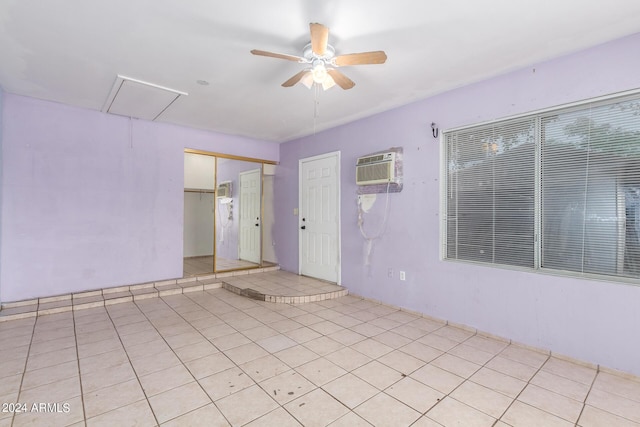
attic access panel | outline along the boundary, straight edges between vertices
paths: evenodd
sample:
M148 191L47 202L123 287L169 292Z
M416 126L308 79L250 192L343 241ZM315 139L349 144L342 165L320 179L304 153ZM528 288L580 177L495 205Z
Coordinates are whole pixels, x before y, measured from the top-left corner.
M181 96L187 96L187 93L146 82L119 75L118 75L105 104L102 111L107 113L154 121Z

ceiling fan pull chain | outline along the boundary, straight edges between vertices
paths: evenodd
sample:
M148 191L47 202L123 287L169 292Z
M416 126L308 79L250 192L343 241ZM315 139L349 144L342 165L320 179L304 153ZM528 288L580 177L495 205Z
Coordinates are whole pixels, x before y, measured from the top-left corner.
M314 119L318 117L319 117L319 101L320 85L318 84L314 84L314 93L315 91L314 98Z

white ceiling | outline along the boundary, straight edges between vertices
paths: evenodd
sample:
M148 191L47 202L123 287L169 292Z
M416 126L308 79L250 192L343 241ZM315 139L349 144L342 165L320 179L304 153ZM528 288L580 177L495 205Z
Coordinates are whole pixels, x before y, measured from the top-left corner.
M101 111L119 74L188 93L178 99L158 117L157 121L281 142L349 122L479 80L640 31L640 1L636 0L324 0L1 0L0 5L0 85L4 91ZM294 62L250 55L251 48L300 56L309 38L309 22L318 22L330 27L329 41L340 54L384 49L388 56L386 64L344 67L340 70L357 83L353 89L345 91L337 86L319 94L316 115L314 92L299 84L289 89L279 85L305 66ZM208 80L209 86L198 85L196 80Z

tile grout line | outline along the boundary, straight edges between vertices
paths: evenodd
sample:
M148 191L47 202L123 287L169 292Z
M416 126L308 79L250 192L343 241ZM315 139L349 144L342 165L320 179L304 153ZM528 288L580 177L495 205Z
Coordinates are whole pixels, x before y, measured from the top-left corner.
M499 417L497 417L495 422L492 424L494 425L501 421L502 418L517 399L522 392L526 388L526 384L519 393L513 398L509 404L504 410ZM508 345L504 347L501 351L497 353L482 365L482 367L472 374L472 376L485 366L488 369L492 370L491 368L486 365L504 352L504 351L512 345L512 341L510 340L509 339ZM480 386L485 387L484 385L476 383L470 379L472 378L470 377L464 381L461 385L465 383L466 381L470 381L475 384L477 384ZM544 364L543 362L538 370L535 374L530 377L533 378L541 369ZM474 336L478 336L477 330ZM530 380L526 382L528 386ZM545 361L546 364L546 360L551 356L547 356L547 358ZM513 360L507 357L505 357L509 360ZM492 389L491 389L489 390L496 391ZM512 397L508 396L506 396L510 398ZM481 411L479 411L483 413L485 412ZM486 414L490 416L492 415L488 414ZM506 356L501 356L504 357ZM523 362L518 362L521 363ZM498 372L500 371L495 371ZM506 375L508 374L503 374ZM516 377L511 377L514 378ZM457 386L456 389L458 388Z
M450 397L452 399L459 401L450 395L468 381L470 381L470 378L481 369L486 366L487 363L495 358L501 352L495 355L479 368L472 373L469 377L464 379L459 385L453 388L450 392L445 394L445 397L441 399L434 405L426 411L423 415L427 417L427 413L440 404L446 397ZM443 353L444 354L450 354L449 351L459 346L471 338L477 335L477 330L475 333L464 340ZM470 406L463 402L459 402L465 405L477 410L477 409ZM451 374L458 375L456 374L445 369L445 371L450 372ZM446 326L450 326L448 322ZM451 354L453 356L460 357L455 355ZM479 410L479 412L484 413L484 412ZM500 419L498 418L496 422ZM460 359L467 360L462 358ZM486 414L490 416L492 415ZM431 361L436 359L436 358Z
M531 384L530 381L541 371L544 366L552 356L550 353L545 356L547 356L545 360L531 377L526 382L526 384L516 397L512 398L512 401L507 408L503 412L500 417L496 419L496 423L501 420L501 419L504 415L518 398L524 390L527 387L525 386ZM486 364L500 355L508 348L512 345L519 345L510 340L504 340L505 343L508 343L503 350L491 357L488 361L481 365L481 368L480 368L474 372L480 371L479 370L483 367L487 367L487 369L489 369L493 371L495 371L495 370L486 366ZM451 354L448 352L454 348L455 348L464 343L470 339L475 336L478 336L483 338L492 339L492 337L486 336L480 333L479 334L477 330L475 330L473 334L465 339L464 341L459 342L453 347L448 350L443 352L443 354ZM470 381L475 384L477 384L483 387L487 387L480 384L476 383L469 378L465 378L463 382L456 387L447 394L445 394L445 397L449 396L453 399L456 399L452 397L449 395L452 393L466 382ZM550 413L542 409L536 407L535 408L551 415L559 418L565 420L565 419L557 415L553 414ZM450 326L458 328L461 326L457 325L453 325L448 322L442 326ZM544 389L550 392L558 394L562 396L565 396L560 393L557 393L556 391L545 389L547 388L541 387ZM442 328L442 327L441 327L429 332L427 335L429 335L438 330ZM440 403L441 402L438 402L430 408L427 412L428 412ZM508 357L504 356L503 356L512 361L518 362L519 363L523 363ZM518 379L520 378L514 377L511 375L502 373L503 374L508 376L512 378ZM483 351L482 350L482 349L477 348L474 346L470 346L475 349ZM600 371L598 366L598 368L596 373L596 377ZM419 338L413 341L414 342L419 342ZM440 355L432 360L432 361L442 356ZM450 355L457 357L461 357L453 354ZM465 404L467 403L460 402L466 405L471 407L472 406ZM507 397L511 398L511 396L504 395ZM378 304L385 305L387 304L381 303ZM501 373L500 370L495 372ZM464 360L468 361L467 359L461 358ZM426 411L423 415L424 416L426 415ZM426 363L430 365L431 362ZM583 410L584 408L584 401L583 403ZM461 329L466 330L465 328L461 328ZM473 362L469 361L469 362L474 363L476 362ZM595 376L594 378L593 382L594 380L595 382ZM472 408L477 410L477 409L472 407ZM485 412L481 411L479 411L483 413ZM490 416L492 415L488 414L486 414ZM423 316L419 316L417 317L421 317ZM436 348L436 350L440 350L438 349ZM501 394L503 393L497 392ZM576 420L577 424L578 420ZM401 308L400 311L402 311ZM531 350L534 351L536 350ZM542 354L544 353L539 353ZM446 371L449 372L451 371ZM458 374L453 374L456 375ZM586 402L586 397L585 400ZM574 400L576 399L571 399Z
M108 306L104 306L107 315L118 337L118 341L119 341L127 357L127 360L133 371L139 386L145 398L146 402L150 409L156 422L156 425L159 426L160 424L154 410L149 401L149 398L146 393L140 381L139 376L135 369L133 365L130 357L118 331L117 327L108 309ZM120 408L115 408L111 410L106 412L107 413ZM123 407L136 402L130 402L126 405L122 406ZM132 302L136 303L133 300L129 302ZM135 307L141 311L137 306Z
M361 402L358 406L362 405L364 403L374 397L380 394L380 393L384 393L386 394L384 390L388 389L390 387L394 384L400 381L405 377L409 375L403 375L402 377L382 390L379 389L377 393L373 396L365 401L365 402ZM167 302L163 300L167 307L171 308L177 315L188 323L190 323L172 306L168 304L167 303ZM353 410L345 405L334 397L331 393L328 393L333 399L337 401L342 405L346 407L349 411L349 412L353 412ZM315 390L320 389L325 390L320 386L316 386L314 383L314 389L300 396L301 397ZM195 301L191 300L191 298L189 298L192 302L206 310L208 312L212 314L207 308ZM472 337L476 335L474 332L474 335L472 335L466 338L465 341L460 342L455 346L451 348L454 348L461 344ZM255 384L268 394L269 394L260 384L256 382ZM298 372L296 368L288 367L292 370L301 375L303 375ZM445 326L446 325L442 325L441 327L429 332L429 334L430 334L441 328ZM282 407L286 412L286 408L278 402L275 403L277 403L279 407ZM238 333L242 334L242 332L234 328L233 326L229 325L231 327ZM239 369L246 373L243 369L234 362L232 361ZM331 320L329 319L322 318L323 320L319 322L325 321L327 321L331 322ZM375 339L376 334L375 336L369 337L364 338L366 339ZM346 371L344 375L341 376L343 376L353 371L354 370L350 371ZM287 411L290 415L296 419L297 419L294 415ZM325 356L318 355L320 359L325 357ZM418 339L417 339L410 341L413 342L417 342ZM442 353L444 354L448 354L448 350ZM357 310L360 311L366 311L366 307L365 309ZM144 312L143 311L143 315L148 319L148 318ZM389 396L392 398L396 400L397 400L394 396ZM250 316L255 319L259 320L249 314L248 316ZM429 408L429 411L430 410L437 405L432 406L434 407ZM263 325L267 325L263 323L265 322L260 321ZM385 329L385 333L386 332L390 331L387 329ZM326 336L328 335L324 334L321 336L328 337ZM373 361L378 359L376 358L375 358L371 360ZM228 325L228 323L227 323L223 320L224 323ZM254 343L256 341L250 340ZM343 347L349 347L344 345L343 345ZM302 325L303 328L306 325ZM383 361L378 363L383 363L384 365ZM401 351L403 350L395 349ZM496 354L494 357L498 356ZM395 370L395 369L390 367L390 368ZM421 416L423 415L425 414L421 414ZM380 316L383 317L385 316ZM308 324L307 327L309 326ZM356 351L358 350L353 350ZM467 380L466 378L465 381Z
M321 390L327 394L333 399L341 405L345 407L349 412L353 412L353 410L340 401L333 395L322 388L324 386L319 386L314 383L303 375L302 373L298 372L297 368L313 361L308 362L302 364L296 367L292 367L273 354L269 352L269 354L276 358L289 367L290 370L293 371L304 378L312 384L313 384L314 388L290 401L284 404L280 404L277 400L276 402L280 408L281 408L302 425L304 425L304 421L299 419L284 406L293 401L303 397L317 390ZM314 361L323 358L326 356L320 355L309 349L303 344L299 343L296 340L296 345L300 345L307 349L318 356L318 358L313 360ZM256 382L256 385L267 394L271 397L271 395L260 383ZM291 307L296 308L294 303L284 303ZM340 378L350 373L350 371L345 371L345 373L337 378L336 379ZM326 334L322 334L321 337L325 337L330 338ZM309 328L310 325L304 325L300 324L304 327ZM318 323L325 321L329 321L328 319L324 319ZM280 335L287 336L282 333L278 331ZM312 313L305 311L307 310L301 309L310 314ZM331 421L333 422L338 421L337 420ZM319 300L315 302L320 302ZM342 416L338 418L339 420ZM244 370L242 371L247 373ZM269 326L265 324L265 326ZM287 319L291 320L290 318ZM342 345L345 347L347 346ZM328 362L332 363L331 361ZM277 407L274 411L277 409ZM335 350L338 351L340 350ZM270 377L273 378L275 377Z
M75 327L75 316L73 312L72 313L74 324L74 340L76 344L76 355L79 356L78 351L78 344L76 332ZM108 306L103 306L109 317L112 325L115 329L114 329L117 333L117 327L114 322L112 317L108 310ZM188 323L190 323L174 308L168 304L167 305L166 301L163 301L167 307L171 308L175 313ZM142 313L149 322L150 322L152 326L153 324L143 311ZM205 307L203 307L207 312L212 313ZM34 320L34 329L35 327L36 322ZM122 341L119 335L119 338L122 345ZM236 330L238 333L242 333L240 331ZM33 332L32 335L31 339L33 340ZM139 309L139 306L138 308L141 312L142 310ZM36 316L36 320L37 322L37 318ZM78 363L79 365L79 361L78 359ZM86 417L85 415L85 419L86 421ZM161 334L160 334L161 336L163 335ZM202 307L201 304L200 306ZM130 358L129 361L130 363ZM146 392L145 395L146 397ZM209 341L208 339L207 341ZM155 329L155 326L154 327ZM156 330L157 332L157 329ZM166 343L166 340L165 341ZM124 349L124 346L123 347ZM125 350L126 352L126 349ZM235 362L234 363L235 365ZM84 408L83 409L84 411Z
M592 380L589 389L586 394L582 403L582 407L578 416L576 420L575 425L577 426L587 404L586 402L600 373L600 366L598 365L596 372L593 379Z
M277 401L271 397L270 393L269 393L261 386L259 382L255 381L243 368L234 361L229 358L228 358L225 353L225 357L226 357L239 369L253 381L255 385L265 392L278 406L278 407L267 413L269 413L273 412L279 408L281 408L291 415L293 418L297 420L297 418L292 414L282 405ZM236 333L239 333L247 338L251 340L251 342L255 343L255 341L250 338L245 336L242 332L238 330L234 327L226 322L225 320L221 319L219 320L221 320L227 325L236 331ZM186 298L188 298L197 305L204 309L206 311L215 316L215 314L213 313L204 306L188 297ZM232 424L222 412L218 406L213 399L211 399L213 403L220 412L225 418L230 425L232 425ZM198 331L203 337L215 347L217 348L214 343L209 340L206 336L202 335L200 331ZM260 322L263 326L267 326L268 327L265 323L257 319L249 314L250 317ZM288 365L283 361L281 361L291 369L289 370L295 370L295 369ZM234 307L234 308L243 312L245 311ZM217 349L223 354L225 352L219 349ZM262 414L261 416L256 419L258 419L267 414ZM305 395L309 393L306 393L300 396L301 397ZM277 356L273 356L275 357L279 360L280 360ZM293 304L291 304L285 303L290 306ZM252 422L256 420L252 420L248 422ZM208 392L207 394L205 390L205 395L206 393L208 397ZM270 353L268 354L272 355L274 354ZM231 291L226 290L230 293ZM177 314L181 316L182 317L179 313Z
M85 405L83 388L82 381L82 375L80 365L80 361L79 346L77 337L76 320L76 316L75 311L71 310L72 315L75 347L76 351L77 364L80 389L80 395L82 406L83 420L86 427L87 420Z
M176 354L175 350L166 340L163 334L158 330L156 326L153 322L147 315L138 305L134 300L133 303L137 308L147 320L165 343L170 348L172 352L188 372L204 393L209 399L211 403L215 406L225 419L231 426L231 424L225 415L219 409L213 400L202 386L199 381L189 369L186 365L184 361ZM217 350L223 354L220 350L204 336L201 332L191 325L191 323L186 319L170 305L164 300L164 297L157 297L162 300L166 307L167 307L177 314L182 320L186 322L199 334L214 346ZM157 421L158 421L157 417L152 407L141 383L140 382L141 387L147 398L148 403ZM208 405L208 403L201 406L193 409L187 413L190 413ZM165 421L165 423L182 416L187 414L186 413L178 415L170 420ZM184 294L179 295L183 295L191 301L194 301ZM135 372L139 382L139 378L137 373L134 368L134 372ZM208 310L204 309L209 313L215 315ZM235 364L231 359L228 360ZM159 421L157 425L160 425ZM128 359L129 357L127 352ZM120 337L119 332L118 335ZM126 347L125 350L126 353Z
M494 424L501 420L501 419L504 415L518 398L524 390L527 387L525 386L531 384L531 380L542 370L544 366L552 356L551 357L551 353L547 354L545 359L536 370L534 374L526 381L526 384L520 392L514 397L506 395L504 396L511 399L511 402L498 418L497 417L494 423ZM494 354L490 359L483 363L480 367L476 372L483 367L487 367L487 369L494 371L494 370L486 366L490 361L503 354L505 350L511 346L512 345L518 345L509 340L504 340L505 343L506 344L504 348L499 352ZM458 347L466 342L475 336L478 336L484 338L491 339L491 337L485 337L484 335L480 334L476 331L473 334L466 338L462 341L458 342L454 347L452 347L448 350L443 352L443 354L449 354L453 356L460 357L450 353L451 350ZM464 381L457 387L447 394L444 396L450 396L450 394L463 384L468 381L473 382L471 383L478 384L470 379L470 377L468 378L464 378ZM505 357L509 360L521 363L523 362L519 362L519 361L507 356L502 356ZM432 331L431 331L427 334L425 336L433 333L439 329L440 329L445 326L443 324L443 326ZM436 402L436 405L434 405L422 415L424 415L432 409L438 404ZM478 350L482 350L482 349L475 347L477 346L469 345L473 348ZM379 392L383 392L393 385L393 383L383 390ZM503 374L510 377L518 379L518 378L512 376L507 374ZM547 411L543 410L544 409L536 408L544 412L548 413ZM565 419L563 418L553 414L549 414L555 416L556 416L561 419ZM419 338L412 341L413 342L418 342ZM554 393L558 392L551 390L547 390ZM402 351L400 346L400 348L395 349L401 351ZM375 336L371 336L373 337L368 337L374 339L375 339ZM331 320L329 319L324 319L326 320L331 322ZM481 384L479 385L484 387L486 387ZM533 367L532 365L528 365L528 366ZM479 411L479 412L484 413L483 411ZM462 403L464 404L468 406L466 403ZM455 326L453 327L459 327L457 326L453 325ZM462 358L464 360L468 360L463 358ZM477 410L477 409L472 407L472 408ZM488 414L486 414L490 416L492 415ZM376 360L378 359L374 359L372 360ZM595 382L595 378L594 376L594 380ZM576 420L577 424L578 420ZM376 395L379 394L378 392ZM363 401L361 404L364 403ZM383 363L385 362L380 362Z
M365 379L359 377L358 375L352 374L352 372L360 368L355 368L350 371L347 371L342 375L332 380L334 381L347 375L350 374L354 375L361 380L375 388L378 392L372 396L360 403L352 409L340 401L328 391L324 390L323 386L317 386L316 389L320 389L331 396L334 400L338 401L341 405L346 407L350 412L356 415L361 418L355 411L355 409L363 405L367 402L379 395L383 394L415 411L421 415L411 424L413 424L416 422L432 409L444 399L440 399L437 403L432 406L423 413L417 410L406 403L401 401L394 396L387 393L386 392L389 388L403 380L405 378L410 377L411 374L422 368L422 367L413 370L411 373L407 374L400 372L395 368L386 364L378 359L384 355L376 358L371 358L371 362L367 362L367 364L375 361L399 373L401 377L392 383L387 386L383 389L379 389L376 385L372 384ZM415 357L401 350L401 348L412 343L419 342L417 343L422 344L418 340L448 325L443 323L443 325L429 332L422 337L411 340L411 342L407 344L397 348L389 347L394 349L385 354L390 353L394 351L399 351L412 357ZM364 341L368 339L374 340L378 343L385 345L387 345L375 339L375 337L388 332L394 332L391 330L395 328L388 329L382 328L385 331L369 337L365 335L365 339L358 342ZM443 351L443 353L430 361L425 363L424 367L432 361L436 359L444 354L448 354L448 351ZM402 310L397 309L393 312L382 316L377 317L377 319L384 318L389 315ZM454 348L461 344L465 341L478 334L474 332L474 334L468 337L463 341L458 343ZM355 349L351 349L367 357L369 356ZM304 377L304 375L298 372L295 368L291 368L295 371ZM405 325L411 322L405 322L398 326ZM366 311L369 309L365 308L357 311ZM352 346L347 346L343 344L343 348L344 347L350 348ZM331 320L322 318L323 320L331 322ZM318 355L322 358L325 358L326 354L325 356ZM434 388L425 384L424 385L430 388ZM324 334L323 334L324 337L331 338ZM420 381L414 380L421 384L423 384ZM433 348L433 347L424 344L428 347ZM436 350L441 351L440 349L434 348ZM464 383L469 379L465 379ZM446 393L445 397L449 395ZM367 323L366 321L361 323ZM305 395L311 392L305 393ZM420 359L418 360L425 361ZM295 417L296 417L292 414L291 415Z
M303 424L301 420L298 419L295 415L285 408L285 404L282 404L271 397L271 394L265 389L263 385L256 381L240 366L230 359L232 363L234 363L238 369L240 369L244 374L249 376L257 387L266 393L278 406L278 407L267 413L262 415L256 419L258 419L280 408L287 412L290 415L297 421ZM296 368L292 367L273 354L269 352L269 354L276 358L286 365L290 370L295 372L301 376L306 379L303 374L299 373ZM314 388L296 398L297 399L302 397L316 390L321 389L324 391L321 386L316 386L316 384L310 381L310 383L314 385ZM332 398L337 401L342 405L346 407L351 413L353 411L341 402L337 400L334 396L329 393L325 391ZM250 314L247 315L259 322L264 326L269 326L263 322ZM244 336L246 336L243 333L227 323L227 322L221 319L223 322ZM196 304L204 309L208 312L212 314L207 308L198 303L194 301ZM291 306L289 307L294 307L294 304L290 303L282 303ZM252 338L246 337L253 343L256 343ZM323 358L324 356L319 355L315 354L320 358ZM305 346L302 344L295 342L299 345ZM309 326L302 325L302 327L307 327ZM350 372L346 372L343 376L349 373ZM279 334L284 335L280 331ZM327 336L323 334L322 336ZM212 342L211 344L215 346ZM256 421L253 420L249 422ZM221 352L224 354L224 351ZM312 350L308 350L314 352ZM262 301L265 302L267 301ZM245 310L240 310L243 311ZM316 360L318 359L313 359ZM226 420L226 415L225 418ZM215 406L215 402L214 403Z
M355 411L355 409L361 406L372 399L381 394L384 394L389 397L397 401L411 409L416 410L405 403L390 395L384 391L388 389L410 375L411 374L405 374L390 366L389 366L383 362L379 361L379 357L377 358L371 358L371 361L366 363L365 365L375 361L399 373L401 376L399 379L390 384L386 387L384 389L380 389L376 386L370 383L366 379L360 378L358 375L351 373L356 370L360 368L359 367L351 370L347 370L341 367L341 368L345 370L345 373L336 378L329 382L331 382L350 374L355 376L362 381L374 387L378 391L374 395L363 401L353 408L349 407L339 400L329 392L324 389L324 385L322 386L316 386L316 389L320 389L329 395L333 399L343 406L346 407L349 412L347 413L353 413L357 416L361 418ZM366 338L357 342L362 342L368 339L374 340L378 343L385 345L387 345L379 341L375 340L375 337L384 333L392 331L390 329L380 328L385 331L379 334L368 337L363 335ZM344 329L348 329L331 321L330 319L326 319L321 317L324 321L328 321L332 323L342 327ZM366 357L370 357L369 356L355 349L351 349ZM293 370L304 377L303 373L298 372L296 368L290 368ZM390 353L393 351L401 351L400 348L396 348L389 352ZM322 336L331 339L328 335L322 333ZM340 343L343 347L348 348L352 347ZM321 358L326 358L327 355L317 355ZM291 415L297 420L301 421L296 418L294 414L291 414L288 410L287 412ZM365 311L368 309L364 308L356 311L356 312L361 311ZM337 350L328 354L332 354L341 350ZM301 396L301 397L309 393L314 390L312 390ZM380 316L376 318L383 318L387 316ZM344 414L344 415L338 418L339 419L347 415L348 414ZM416 371L421 368L416 368L412 373ZM417 341L417 339L411 341L412 343ZM422 413L418 419L424 415ZM284 405L281 406L286 410ZM308 325L305 327L309 327L312 325ZM329 359L328 362L333 363ZM332 308L327 307L328 310ZM366 323L368 322L360 322L362 323ZM410 322L405 322L404 324L408 323ZM366 419L365 422L369 422ZM440 329L439 327L435 330ZM395 311L400 311L399 309ZM321 323L321 321L316 323ZM409 354L404 352L403 352L405 354ZM415 411L419 413L419 411ZM347 314L342 314L345 315Z
M448 393L441 393L445 396L439 400L433 405L427 409L424 413L417 411L421 414L419 418L411 424L416 423L420 418L425 417L429 418L430 421L432 419L426 415L429 412L440 404L446 397L450 397L452 399L457 400L449 395L452 393L465 383L471 379L469 378L464 378L454 373L443 368L435 367L442 369L447 372L451 374L459 377L465 379L459 385L455 387ZM439 358L443 355L449 354L456 357L469 362L474 363L458 356L449 353L450 350L459 346L471 338L477 335L477 331L471 335L463 340L459 342L454 346L447 350L442 352L441 354L427 362L423 366L429 365L435 360ZM418 340L423 338L428 335L430 335L435 332L447 326L451 326L447 323L440 327L429 332L425 335L412 341L413 343L417 342L426 346L434 349L439 351L443 351L439 349L420 342ZM439 392L440 391L432 387L417 380L414 380L424 385ZM474 374L487 364L488 360L484 365L481 365L481 368L477 369L472 375ZM478 410L463 402L459 402L474 409ZM413 373L422 368L421 367L411 372ZM496 353L489 361L497 356ZM403 377L408 377L412 374L408 374ZM484 411L477 410L480 412L484 414ZM385 388L385 390L393 385L392 383L389 387ZM403 402L400 402L410 407L410 406ZM395 396L389 396L393 398ZM442 338L447 338L446 336ZM488 413L487 415L491 416ZM434 422L438 421L433 420ZM435 334L439 336L441 335Z
M551 358L551 354L548 354L545 360L530 378L526 381L526 385L520 391L513 399L511 403L510 403L497 421L500 421L508 411L518 399L527 387L527 386L531 384L531 380L541 371L544 366ZM564 419L541 409L528 404L528 403L520 401L522 403L549 414L557 417L564 420ZM521 363L523 362L518 362Z
M24 380L24 376L26 375L29 357L31 351L31 347L33 343L33 338L34 338L37 320L37 317L36 317L33 324L29 346L27 353L19 387L18 391L18 395L16 401L19 402L20 400L20 396L22 393L22 388ZM11 426L13 426L14 421L15 423L16 412L14 412L11 417Z
M502 413L498 419L497 417L495 424L500 421L501 421L504 416L518 399L519 397L530 383L531 379L532 379L541 371L543 367L551 357L549 353L545 360L531 377L527 380L525 385L512 400ZM490 360L492 360L496 357L504 352L511 344L512 346L511 340L509 346L506 347L499 353ZM506 357L507 359L512 360L511 358ZM490 370L492 368L486 367ZM523 363L517 361L514 362ZM538 408L536 409L543 410ZM521 402L525 404L525 402ZM507 374L506 375L511 376Z
M483 385L475 382L471 380L471 376L472 376L485 366L487 369L494 370L486 366L489 362L497 357L503 353L509 346L513 344L510 340L507 345L499 352L493 355L490 359L485 362L477 369L467 378L459 377L463 379L463 380L459 385L455 387L448 393L443 393L444 397L438 400L438 402L432 406L423 413L421 413L421 417L426 416L430 419L427 414L447 397L449 397L459 402L492 418L494 418L492 415L488 414L481 410L472 406L467 404L468 403L458 401L456 398L451 396L452 393L466 383L470 382L489 389L503 395L503 394L497 391ZM457 342L457 344L452 347L430 361L425 364L424 366L431 364L431 362L446 354L456 357L468 362L478 364L471 361L451 353L450 351L458 347L466 342L470 339L476 336L484 337L482 335L478 335L477 329L473 334L469 336L462 341ZM493 424L494 425L499 422L504 415L512 405L517 399L517 398L522 392L526 386L525 386L517 396L513 398L510 396L504 395L512 400L511 402L498 418L496 418ZM459 327L447 324L430 332L424 336L430 335L436 331L441 329L446 326ZM530 378L532 378L542 369L543 363L538 369L534 375ZM475 346L467 344L474 349L484 351L484 350L475 347ZM443 369L447 372L454 375L458 376L458 375L445 369ZM429 346L428 344L423 344L436 350L441 350L437 348ZM424 338L422 337L412 341L415 342L419 342L419 339ZM548 355L545 361L549 359L551 355ZM386 390L394 384L392 384L384 389ZM411 373L421 369L422 368L418 368ZM507 374L503 374L510 377L515 378ZM429 387L434 388L426 384L423 384ZM403 403L408 406L405 402L400 402ZM403 350L397 349L401 352ZM412 374L408 374L407 377ZM393 398L395 396L389 396ZM529 384L530 379L527 383ZM508 358L506 359L513 360ZM441 335L435 334L439 336ZM414 421L417 422L418 420Z

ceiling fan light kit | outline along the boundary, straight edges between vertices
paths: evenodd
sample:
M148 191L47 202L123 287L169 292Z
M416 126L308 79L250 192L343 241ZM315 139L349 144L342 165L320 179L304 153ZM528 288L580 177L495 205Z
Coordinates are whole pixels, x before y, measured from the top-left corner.
M312 70L313 81L316 83L322 84L328 75L327 70L325 66L323 61L319 60L315 60L313 64Z
M375 51L335 56L335 48L328 43L329 30L326 26L316 23L310 23L310 30L311 42L304 47L302 56L297 56L254 49L250 53L260 56L264 56L287 60L309 65L311 66L293 76L282 84L283 87L290 87L300 82L310 89L314 84L321 86L325 90L337 85L346 90L355 86L354 82L335 68L343 66L371 64L381 64L385 62L387 57L384 51Z

